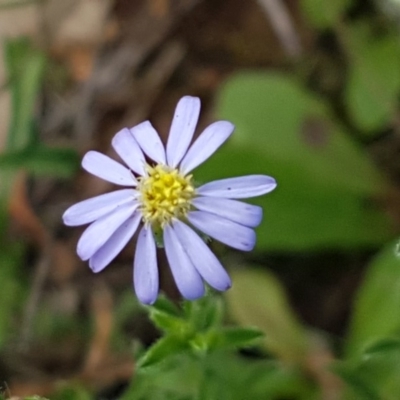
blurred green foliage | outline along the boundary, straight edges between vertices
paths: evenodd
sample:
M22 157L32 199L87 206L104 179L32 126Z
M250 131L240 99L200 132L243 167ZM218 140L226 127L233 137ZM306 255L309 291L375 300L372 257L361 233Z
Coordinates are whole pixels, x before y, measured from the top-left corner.
M347 345L347 352L351 355L359 353L376 341L400 332L400 271L399 258L394 254L395 243L389 243L372 261L364 279L364 283L358 294L354 306L352 323L350 327L349 335Z
M379 246L392 237L389 221L384 212L373 205L373 198L381 196L385 189L385 182L370 159L348 136L341 125L334 120L323 100L307 92L298 82L287 76L275 73L243 73L230 78L220 96L219 114L222 118L232 121L236 126L236 131L231 140L207 162L196 171L196 178L206 181L238 175L264 173L275 177L279 187L271 194L254 199L254 203L262 206L265 214L263 222L257 230L258 235L257 250L310 250L320 248L351 248L369 245Z
M0 156L0 267L2 282L2 289L0 295L1 312L0 317L0 348L5 344L10 334L15 331L18 322L16 317L24 302L28 288L21 276L21 270L24 262L25 252L25 245L14 241L8 235L8 204L10 192L17 172L23 170L31 174L40 174L66 177L70 177L76 170L79 163L77 154L74 150L65 148L51 148L40 143L36 119L39 95L42 87L46 66L46 58L43 52L35 47L28 38L17 38L5 41L4 46L6 70L8 77L8 87L10 91L12 103L11 112L11 121L8 132L5 151Z
M4 49L5 55L6 69L8 74L9 86L11 92L12 104L11 122L9 128L6 148L10 151L14 151L26 148L33 142L35 133L34 129L35 112L44 74L46 63L46 59L43 52L34 47L28 38L19 38L6 41Z
M400 388L400 382L399 378L400 370L400 336L395 337L388 337L374 343L354 358L337 363L333 366L333 370L345 381L347 385L344 399L353 400L383 400L395 400L399 398Z
M0 348L4 345L11 334L15 331L18 324L15 317L18 315L25 297L24 283L20 271L21 266L25 255L24 248L22 244L6 242L4 239L1 243L2 248L0 254L0 266L2 286L0 293L0 302L1 306L0 319Z
M350 59L349 74L345 97L346 106L358 127L362 129L366 136L371 136L375 130L388 126L395 117L398 107L397 101L400 88L400 75L399 71L400 59L400 48L397 30L391 31L377 35L369 24L361 22L357 24L352 24L351 28L345 28L342 33L343 41Z
M384 179L366 151L353 141L351 133L333 112L326 98L319 97L291 74L272 72L247 72L233 75L219 94L217 112L219 116L235 123L236 131L231 140L196 172L196 178L205 181L246 174L265 173L278 179L278 190L253 202L264 207L264 221L258 229L257 251L295 252L337 248L351 250L369 247L381 249L370 263L354 303L347 334L334 349L323 332L314 333L297 318L278 279L264 267L246 264L245 269L232 271L234 286L223 299L211 294L200 300L177 305L162 297L146 311L161 333L160 339L147 349L139 351L136 373L121 400L253 399L320 399L323 388L315 371L310 370L310 362L321 342L332 359L318 373L335 373L344 385L336 388L338 397L345 400L370 399L398 400L400 390L400 259L395 257L392 228L386 214L378 205L391 184ZM27 39L21 38L5 42L5 57L12 102L12 115L5 152L0 155L1 190L0 195L0 266L2 285L0 293L0 348L5 345L16 328L28 284L20 276L25 257L25 245L12 243L8 236L6 203L15 173L22 168L29 173L71 177L78 165L78 157L72 149L51 148L40 141L37 115L47 64L46 56ZM368 139L389 126L396 116L400 89L400 50L398 31L387 26L378 33L368 20L346 21L346 12L354 3L350 0L302 0L303 11L315 29L336 35L347 64L343 87L343 102L353 127ZM90 327L73 317L57 316L43 304L35 323L35 334L43 338L58 338L78 330L86 334ZM124 336L123 327L133 314L143 311L130 292L121 299L115 313L115 345L125 351L132 339ZM53 399L89 400L95 397L89 389L73 383L62 386ZM25 400L40 400L35 396Z
M277 279L270 273L264 270L256 270L253 265L250 270L239 270L231 274L235 285L226 295L228 305L234 319L244 326L256 326L265 333L263 343L266 349L285 362L295 364L303 361L308 349L308 340L306 332L292 311L283 289Z
M345 11L351 4L351 0L338 0L334 1L318 0L301 0L301 5L310 22L316 27L320 29L325 29L333 27L339 23L342 18Z
M5 65L8 77L8 87L11 94L12 110L5 151L0 156L0 169L3 185L1 195L6 198L12 184L15 172L22 168L30 173L67 177L72 176L79 166L79 159L76 151L66 148L52 148L40 143L36 115L39 106L38 101L46 69L48 67L46 58L43 52L34 46L28 38L18 38L5 41L4 48Z

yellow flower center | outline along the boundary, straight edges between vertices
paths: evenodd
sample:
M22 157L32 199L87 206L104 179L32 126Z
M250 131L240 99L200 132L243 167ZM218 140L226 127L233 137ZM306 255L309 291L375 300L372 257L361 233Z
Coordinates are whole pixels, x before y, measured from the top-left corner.
M163 227L170 222L173 217L180 218L185 217L190 209L191 205L191 200L194 195L194 188L191 182L192 175L184 176L177 170L160 164L153 167L149 166L145 167L149 175L138 178L139 182L137 189L140 193L139 201L141 201L140 210L142 213L144 222L149 223L155 228Z

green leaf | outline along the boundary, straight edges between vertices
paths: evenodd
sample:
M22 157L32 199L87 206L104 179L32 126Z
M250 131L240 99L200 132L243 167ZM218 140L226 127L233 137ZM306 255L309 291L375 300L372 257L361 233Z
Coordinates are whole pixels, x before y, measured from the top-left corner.
M188 330L188 323L182 318L171 315L166 313L160 312L156 310L150 310L150 315L149 313L150 318L154 323L157 327L165 332L172 333L178 335L184 335Z
M364 353L367 357L374 354L374 353L378 353L391 352L400 350L400 338L396 337L389 337L391 338L386 338L373 343L371 346L367 347Z
M155 368L150 368L143 371L139 370L132 382L130 387L121 399L128 400L132 399L139 400L180 400L197 399L240 400L247 399L256 400L292 398L299 400L309 400L314 398L310 383L294 368L282 367L281 363L268 360L250 360L232 353L219 351L211 354L206 354L199 363L199 358L192 357L186 353L170 358Z
M349 387L346 394L344 398L351 400L381 400L379 394L373 386L374 386L371 381L368 382L355 371L345 363L337 363L331 368Z
M223 316L223 305L220 297L209 294L195 301L185 301L183 307L186 317L194 332L205 331L211 328L219 326L221 324Z
M171 301L164 296L160 295L157 299L155 303L151 306L149 308L159 312L173 316L177 316L176 317L181 315L181 313L177 306Z
M261 338L265 335L262 331L257 328L249 328L233 327L225 328L218 332L221 336L221 347L235 347L240 348L249 346L254 345L256 340Z
M33 46L28 38L18 38L6 41L5 46L5 58L7 71L10 81L10 85L12 101L12 116L8 134L6 149L10 151L17 151L25 148L34 141L34 132L32 127L37 97L41 86L45 68L46 60L44 54Z
M350 326L347 344L347 353L351 355L358 353L377 340L385 338L394 334L400 331L400 260L394 254L396 244L392 243L387 246L374 258L370 264L362 285L358 292L353 309L353 313Z
M32 173L37 174L42 174L65 177L69 177L75 173L79 166L79 157L75 150L64 148L52 148L41 145L37 145L35 146L28 146L27 148L20 150L7 152L0 155L0 169L7 171L8 170L15 170L23 168Z
M347 106L354 120L367 134L385 126L394 118L398 107L398 94L400 90L400 74L398 70L400 63L400 46L397 31L387 34L376 35L368 25L364 24L354 25L344 32L344 38L350 59L350 66L349 75L345 97Z
M86 388L81 385L77 384L72 384L74 385L69 385L61 388L61 389L57 391L55 395L52 396L52 400L93 400L93 395Z
M319 0L301 0L302 9L310 21L315 27L324 29L335 26L338 21L339 21L351 2L351 0L337 0L333 1Z
M236 124L236 130L229 142L210 159L195 171L195 177L202 182L249 174L266 174L275 177L279 187L273 192L250 201L263 207L265 221L257 229L257 248L280 251L291 250L306 250L331 247L340 248L352 248L356 246L379 246L392 237L388 219L384 212L367 200L376 196L382 196L385 184L370 159L346 136L341 127L336 126L321 100L312 96L294 81L278 74L249 73L238 75L231 79L222 92L218 107L220 116Z
M157 364L188 349L188 344L186 340L180 336L171 335L167 335L159 340L147 350L145 354L139 359L137 364L138 368L146 368Z
M237 322L244 326L254 326L259 328L265 335L262 342L265 346L267 350L273 353L283 360L297 363L303 361L308 349L306 332L297 320L289 305L283 289L281 285L275 277L268 271L259 271L248 268L246 271L236 271L232 273L232 277L235 284L232 289L226 293L227 302L232 315Z
M341 362L334 366L334 371L352 388L354 392L360 394L362 399L379 400L377 399L397 400L400 389L400 382L398 378L400 373L400 337L392 337L374 342L366 351L359 354L347 361ZM354 399L354 396L349 392L347 398Z

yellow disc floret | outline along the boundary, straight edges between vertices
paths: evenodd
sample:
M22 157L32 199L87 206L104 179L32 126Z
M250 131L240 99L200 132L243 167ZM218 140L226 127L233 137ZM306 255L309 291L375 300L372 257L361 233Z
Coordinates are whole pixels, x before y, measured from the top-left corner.
M194 188L191 182L192 175L184 176L177 170L160 164L153 167L145 166L149 176L138 177L139 183L137 188L140 193L139 201L141 202L140 209L142 213L144 222L149 223L156 228L163 227L170 222L173 217L181 219L186 216L191 206L191 200L194 195Z

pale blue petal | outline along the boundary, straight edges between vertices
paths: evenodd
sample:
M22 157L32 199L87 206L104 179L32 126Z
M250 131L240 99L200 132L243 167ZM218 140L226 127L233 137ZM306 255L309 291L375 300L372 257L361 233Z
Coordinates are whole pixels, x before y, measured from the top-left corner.
M138 205L139 204L127 204L119 207L115 210L99 219L94 222L86 228L78 242L77 248L77 252L80 258L85 261L92 257L107 241L116 230L130 217L131 217Z
M112 145L116 152L131 170L142 176L146 174L144 167L146 163L143 153L135 139L129 129L125 128L116 134L112 140Z
M141 213L136 212L133 216L127 219L113 234L107 241L89 260L89 265L93 272L97 273L103 270L121 251L133 236L135 233L141 219Z
M186 96L181 98L177 105L170 130L167 145L167 159L168 165L174 168L179 164L186 152L189 146L196 128L200 112L200 100L196 97Z
M192 204L198 209L202 211L206 211L245 226L251 227L255 227L259 225L262 219L263 211L261 207L230 199L214 197L197 197L192 200Z
M171 226L167 225L164 229L164 244L166 253L174 279L179 290L183 297L190 300L196 299L204 295L204 285L201 277L197 271L177 238L176 234Z
M274 178L264 175L249 175L247 176L224 179L211 182L202 186L197 189L197 193L201 195L207 196L229 198L247 198L259 196L271 192L277 185Z
M137 125L130 129L135 139L145 154L154 161L160 164L165 164L166 162L165 150L162 142L157 132L148 120Z
M70 207L64 212L63 217L64 224L68 226L78 226L90 223L103 216L109 213L118 207L129 202L136 203L137 192L133 189L122 189L94 197L77 203Z
M144 226L139 233L134 260L134 286L137 297L143 304L153 304L157 298L159 287L159 279L156 252L156 246L151 227Z
M193 211L188 214L188 220L193 226L211 237L233 248L244 251L249 251L254 248L256 240L255 232L251 229L242 225L233 222L210 213L202 211Z
M200 237L188 226L179 220L175 220L173 223L173 228L180 243L185 250L196 269L207 283L214 288L221 291L228 290L231 286L231 279L219 261Z
M90 151L86 153L82 161L82 166L85 170L94 175L102 179L113 183L118 185L127 186L136 186L137 182L134 176L129 169L128 169L114 160L103 154L96 151Z
M189 150L181 162L180 169L183 174L186 174L201 164L206 160L227 140L234 130L234 125L227 121L219 121L208 126L190 148Z

